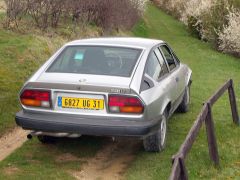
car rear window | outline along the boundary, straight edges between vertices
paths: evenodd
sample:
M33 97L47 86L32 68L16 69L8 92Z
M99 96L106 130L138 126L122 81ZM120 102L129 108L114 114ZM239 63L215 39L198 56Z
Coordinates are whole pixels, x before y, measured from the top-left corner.
M67 73L89 74L100 75L121 76L126 77L130 76L137 61L140 55L142 50L138 49L118 47L94 46L67 46L53 62L46 72Z

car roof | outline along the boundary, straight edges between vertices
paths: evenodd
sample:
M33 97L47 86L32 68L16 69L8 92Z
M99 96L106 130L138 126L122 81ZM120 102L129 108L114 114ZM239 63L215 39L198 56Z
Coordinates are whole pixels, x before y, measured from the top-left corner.
M156 45L160 43L161 43L165 42L161 40L142 38L128 37L106 37L102 38L93 38L77 40L70 42L66 45L103 45L116 46L131 47L135 47L145 49L151 48Z

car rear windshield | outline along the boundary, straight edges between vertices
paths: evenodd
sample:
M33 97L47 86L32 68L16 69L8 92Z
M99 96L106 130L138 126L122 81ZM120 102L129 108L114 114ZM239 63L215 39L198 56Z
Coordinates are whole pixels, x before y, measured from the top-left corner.
M129 77L130 76L137 61L140 55L142 50L138 49L118 47L94 46L69 46L64 49L47 70L46 72L67 73L89 74L98 75L103 75L118 76Z

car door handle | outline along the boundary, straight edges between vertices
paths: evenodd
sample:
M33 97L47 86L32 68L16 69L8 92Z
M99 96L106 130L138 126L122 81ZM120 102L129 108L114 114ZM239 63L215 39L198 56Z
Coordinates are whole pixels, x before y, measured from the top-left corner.
M175 78L176 82L179 82L179 77L177 77Z

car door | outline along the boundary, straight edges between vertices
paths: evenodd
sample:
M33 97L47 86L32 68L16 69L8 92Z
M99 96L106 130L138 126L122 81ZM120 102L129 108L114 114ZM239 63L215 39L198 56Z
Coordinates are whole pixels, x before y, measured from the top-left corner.
M143 80L143 86L146 82L149 86L143 89L141 93L141 96L147 104L147 108L148 116L149 119L158 118L155 116L160 116L163 112L169 103L171 103L172 96L174 96L174 92L172 92L174 87L169 78L168 79L169 73L169 69L163 57L158 48L157 46L153 51L150 52L148 59L145 66L145 83Z
M171 80L171 85L173 88L173 90L171 91L173 99L173 109L176 109L177 107L180 103L182 99L182 96L184 92L184 84L183 71L181 71L181 66L179 60L175 58L175 57L170 48L165 44L164 44L159 47L159 48L167 64L170 71L169 79Z

